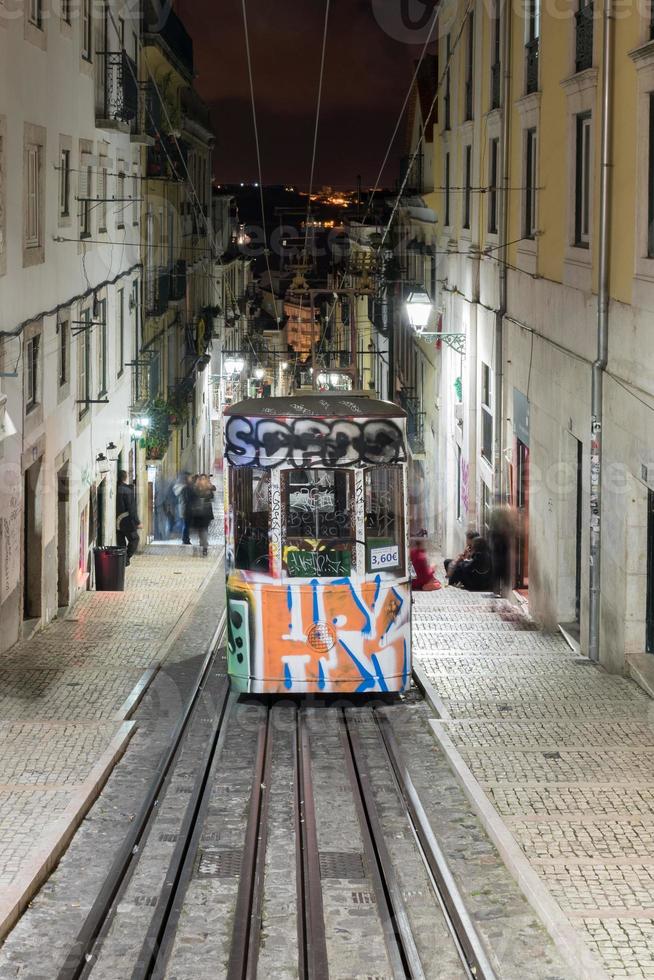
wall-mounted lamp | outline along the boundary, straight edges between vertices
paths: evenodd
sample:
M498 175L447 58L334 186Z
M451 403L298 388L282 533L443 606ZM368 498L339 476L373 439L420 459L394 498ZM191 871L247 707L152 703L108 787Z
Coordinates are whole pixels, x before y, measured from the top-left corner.
M117 446L111 441L106 447L106 451L107 457L109 461L113 462L117 461L119 454L119 450Z
M96 463L99 474L105 474L111 471L111 463L109 459L103 453L99 453L96 457Z

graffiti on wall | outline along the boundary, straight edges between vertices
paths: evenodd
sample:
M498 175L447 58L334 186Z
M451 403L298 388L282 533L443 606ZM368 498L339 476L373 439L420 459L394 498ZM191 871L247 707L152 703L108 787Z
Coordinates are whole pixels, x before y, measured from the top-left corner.
M312 418L262 419L250 419L243 416L230 416L225 427L225 457L233 466L256 466L264 468L276 468L284 465L299 468L320 465L328 466L359 465L389 465L406 461L403 429L397 421L388 419L346 419L320 420Z
M463 515L467 518L469 511L469 462L462 457L460 464L461 469L460 480L461 506Z
M379 575L372 581L360 585L348 577L334 580L328 587L316 581L279 588L237 573L228 580L228 652L229 672L237 686L260 693L291 693L353 691L358 693L400 691L408 687L410 671L410 596L406 584L383 582Z

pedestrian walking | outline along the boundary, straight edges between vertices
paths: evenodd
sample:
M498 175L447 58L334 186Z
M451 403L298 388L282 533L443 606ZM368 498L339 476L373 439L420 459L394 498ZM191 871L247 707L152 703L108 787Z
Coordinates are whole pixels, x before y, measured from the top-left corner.
M203 557L208 555L208 530L214 518L212 503L214 498L215 488L206 474L201 474L194 477L189 493L188 524L190 529L197 530L199 543L203 551Z
M127 483L128 473L122 469L118 474L118 482L116 502L116 529L118 546L127 549L126 565L129 565L132 557L137 550L140 539L138 531L142 526L137 512L134 488Z
M182 543L189 546L191 543L189 532L190 501L192 496L193 478L189 471L183 471L176 482L174 487L174 491L178 500L178 509L182 524Z
M497 595L507 596L512 588L513 580L514 553L516 533L516 527L515 512L508 506L504 505L495 508L490 515L489 526L489 543L492 559L494 578L494 588Z

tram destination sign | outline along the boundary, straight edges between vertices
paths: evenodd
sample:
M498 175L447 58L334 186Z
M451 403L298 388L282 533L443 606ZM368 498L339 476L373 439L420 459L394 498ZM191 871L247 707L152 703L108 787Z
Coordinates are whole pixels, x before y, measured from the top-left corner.
M400 563L399 545L388 546L371 548L370 553L370 569L376 571L398 567Z

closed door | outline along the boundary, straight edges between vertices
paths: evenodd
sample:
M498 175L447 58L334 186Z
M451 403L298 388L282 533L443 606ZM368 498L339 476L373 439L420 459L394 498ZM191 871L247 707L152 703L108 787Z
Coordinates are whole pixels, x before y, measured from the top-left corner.
M57 479L58 504L57 513L57 607L66 607L69 603L69 574L68 565L69 517L69 485L68 462L58 470Z
M529 532L529 448L519 440L517 440L516 479L516 504L518 519L518 539L516 551L516 588L521 589L527 589L529 580L528 561L529 542L528 538Z

